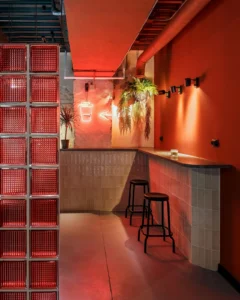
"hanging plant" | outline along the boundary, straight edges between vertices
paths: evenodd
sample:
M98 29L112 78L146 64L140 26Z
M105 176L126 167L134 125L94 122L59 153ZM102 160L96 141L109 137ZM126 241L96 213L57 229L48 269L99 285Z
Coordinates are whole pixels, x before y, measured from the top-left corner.
M137 78L133 77L133 81L129 82L126 82L126 86L123 91L121 95L120 101L118 106L119 116L119 128L121 133L125 134L128 130L131 131L131 121L133 121L133 125L138 128L140 124L145 123L144 135L147 140L150 134L151 107L149 102L150 102L151 97L158 94L158 90L156 85L149 79L145 78ZM130 104L131 106L132 109L130 109Z

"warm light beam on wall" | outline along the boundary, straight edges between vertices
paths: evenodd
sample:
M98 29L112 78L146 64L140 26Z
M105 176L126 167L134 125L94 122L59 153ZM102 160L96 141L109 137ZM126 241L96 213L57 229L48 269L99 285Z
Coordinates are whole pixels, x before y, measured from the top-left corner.
M195 140L197 138L199 119L198 120L199 114L199 105L200 107L199 100L199 89L194 89L192 93L188 102L188 105L186 109L185 116L185 121L184 128L186 128L185 135L187 139Z

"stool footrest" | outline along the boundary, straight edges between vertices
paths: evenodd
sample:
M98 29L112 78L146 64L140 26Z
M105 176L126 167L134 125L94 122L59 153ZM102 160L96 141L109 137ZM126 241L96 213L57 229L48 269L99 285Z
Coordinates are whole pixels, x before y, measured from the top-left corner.
M172 234L170 235L166 234L165 236L163 235L155 235L151 234L147 235L146 233L142 232L143 235L149 237L163 237L167 238L168 237L172 237L173 235Z
M173 235L173 234L171 231L170 233L168 227L161 225L148 225L150 226L145 225L141 225L139 229L140 229L143 235L150 237L172 237ZM154 228L159 227L168 231L168 235L167 233L158 235L159 234L150 234L144 233L143 228L145 227Z
M143 213L143 209L143 206L141 205L134 205L134 209L136 207L141 207L142 209L142 210L134 210L133 211L132 206L127 207L127 209L125 209L131 213ZM149 211L148 210L148 209L149 208L145 207L145 212ZM151 214L152 210L150 210L150 212Z
M139 210L135 211L137 210L131 210L129 209L128 211L133 214L134 213L141 213L142 215L143 211L141 210L137 211Z
M135 205L134 208L136 207L137 209L137 207L142 208L141 212L140 210L133 210L131 205L128 209L129 212L133 213L137 212L135 213L142 212L143 212L143 206L141 205ZM146 206L145 208L145 212L149 211L148 210Z

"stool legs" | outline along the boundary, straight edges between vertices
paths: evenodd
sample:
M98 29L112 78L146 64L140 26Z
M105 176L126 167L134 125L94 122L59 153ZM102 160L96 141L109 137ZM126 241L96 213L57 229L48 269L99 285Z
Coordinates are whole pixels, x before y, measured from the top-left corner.
M169 201L167 201L167 205L168 221L168 226L169 236L172 240L172 249L174 254L175 252L175 241L172 235L171 229L171 225L169 224L171 224L170 219L170 208Z
M166 235L164 223L164 202L162 202L162 208L161 206L162 214L162 223L163 235L163 239L165 242L166 238Z
M150 190L149 185L148 183L147 186L144 186L144 193L145 195L147 191L148 194ZM153 226L154 222L153 215L151 210L150 210L152 224ZM146 219L148 216L148 212L146 209Z
M125 218L127 218L128 214L128 210L130 206L131 197L131 193L132 185L130 182L129 192L128 201L128 205L125 211Z
M135 207L139 207L143 208L143 206L138 204L136 206L135 203L135 186L143 186L143 191L145 194L148 190L149 193L149 184L146 180L143 184L141 181L138 185L138 183L130 182L128 197L128 204L125 210L125 218L129 217L128 216L128 213L130 213L130 226L132 225L132 221L133 215L138 213L142 213L142 210L138 211ZM144 213L146 212L146 218L147 216L147 210L146 207Z
M135 193L135 185L133 185L132 192L132 209L130 213L130 225L132 225L132 219L134 208Z
M170 201L165 199L162 203L161 207L162 211L161 215L162 217L162 224L153 224L153 217L151 207L151 202L155 200L150 199L146 199L144 196L143 206L142 217L142 223L138 231L138 241L140 241L141 230L144 236L145 234L144 247L144 253L147 253L147 246L148 238L151 237L163 237L164 242L166 239L166 237L170 237L172 241L172 250L174 254L175 252L175 241L173 237L173 234L171 230L170 210L170 206L169 202ZM151 234L150 231L150 227L158 227L162 228L163 232L162 234ZM165 226L164 213L164 202L168 203L167 204L167 226ZM146 226L144 220L145 218L145 213L147 213L147 223ZM152 223L150 226L150 214L152 218ZM146 233L144 233L143 228L146 227ZM146 201L148 201L147 205ZM167 229L167 234L166 232Z
M145 226L144 221L144 217L146 216L144 216L146 208L146 201L144 197L143 205L142 218L142 223L140 227L139 226L138 235L138 241L140 241L140 237L141 229Z
M147 242L149 235L149 231L150 225L149 227L150 223L149 225L150 217L151 206L151 202L149 199L148 203L147 212L147 231L144 243L144 253L147 253Z
M144 187L144 194L146 193L146 189L148 193L149 191L149 185L145 186ZM145 209L144 213L146 213L146 219L148 215L147 209Z

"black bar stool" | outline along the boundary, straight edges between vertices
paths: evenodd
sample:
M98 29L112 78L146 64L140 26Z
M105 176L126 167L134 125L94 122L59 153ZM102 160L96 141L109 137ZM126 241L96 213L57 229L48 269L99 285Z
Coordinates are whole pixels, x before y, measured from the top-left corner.
M160 193L146 193L144 196L143 208L142 217L142 224L139 228L138 233L138 241L140 241L140 233L142 232L143 235L145 235L144 249L144 253L148 252L147 251L147 243L148 237L163 237L164 242L166 237L170 237L172 240L172 249L174 254L175 252L175 241L173 237L173 233L171 232L170 217L170 210L169 199L168 195ZM161 202L162 214L162 224L154 224L150 225L150 220L151 202L154 202L153 201L157 202ZM152 227L161 227L163 231L163 234L150 234L148 230ZM164 205L165 201L167 205L167 218L168 226L165 226L164 221ZM144 221L144 217L145 213L144 212L147 207L147 223L145 226ZM146 227L146 234L144 231L144 227ZM146 206L146 202L147 200L147 204ZM167 233L166 235L166 231L167 229Z
M130 213L130 225L132 225L132 218L133 214L140 213L146 213L147 215L147 208L146 208L143 210L142 211L143 205L135 205L135 187L138 186L143 186L143 193L149 192L149 182L146 180L138 179L134 179L130 181L129 193L128 202L128 206L126 207L125 214L125 218L127 218L128 214L129 211ZM136 210L137 207L141 208L140 210Z

